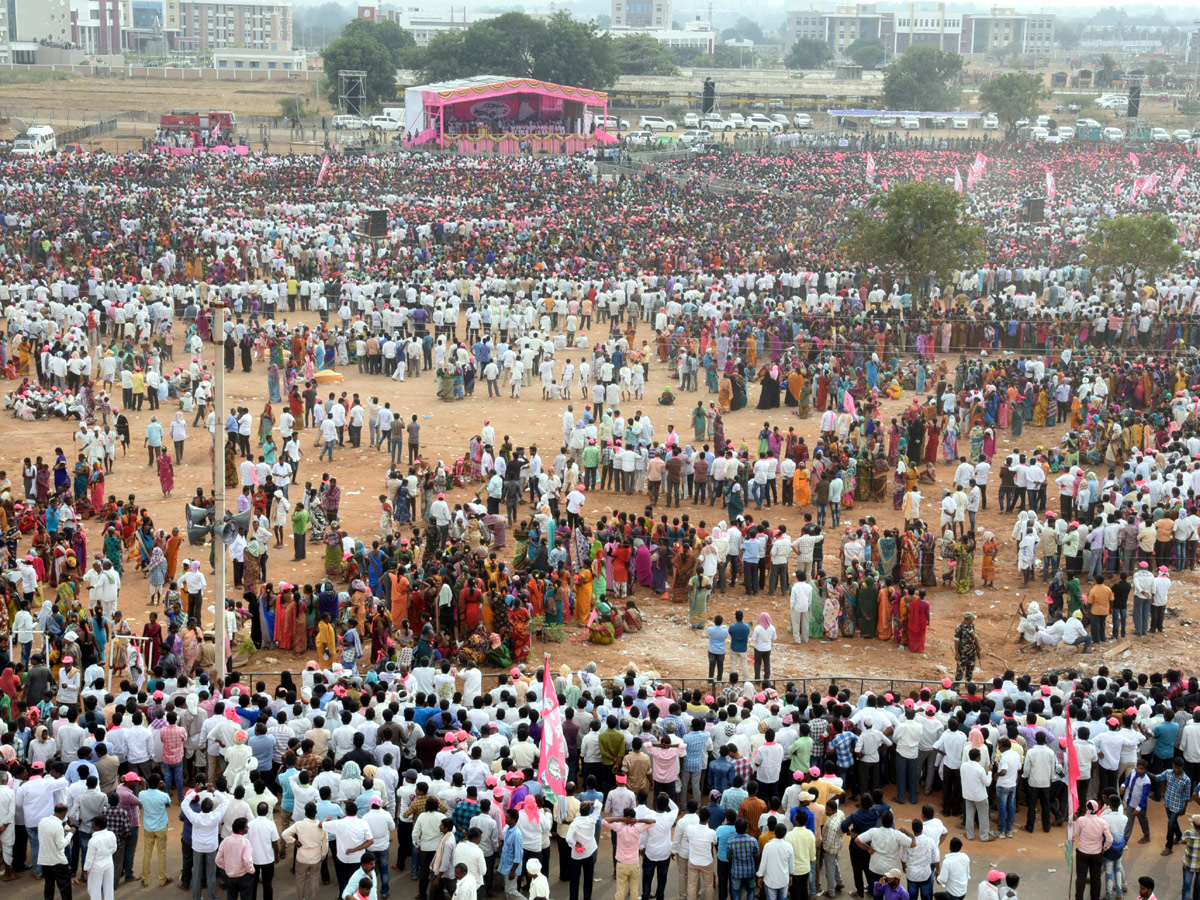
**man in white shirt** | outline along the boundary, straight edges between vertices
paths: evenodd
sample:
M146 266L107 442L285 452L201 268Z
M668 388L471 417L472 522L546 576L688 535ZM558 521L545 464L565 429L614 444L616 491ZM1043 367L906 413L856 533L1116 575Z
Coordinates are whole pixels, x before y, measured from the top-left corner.
M802 568L796 574L796 579L791 589L789 600L789 606L793 641L797 643L808 643L810 638L810 626L813 589L806 576L805 572Z
M775 837L764 845L757 873L759 888L765 890L767 900L786 900L795 870L795 851L784 839L787 832L786 824L778 823L775 828Z
M896 802L903 803L907 802L918 803L919 767L919 750L924 730L922 724L916 719L915 708L910 706L905 709L905 718L893 729L892 740L896 747L896 775L897 793Z
M967 761L962 764L960 773L962 794L965 810L967 840L975 840L975 827L977 822L981 841L985 842L989 840L990 822L989 818L988 789L992 780L992 773L983 767L981 753L978 748L972 748L969 752Z
M952 837L949 844L949 852L942 859L937 878L937 883L943 886L948 897L958 900L963 900L968 892L971 875L969 855L962 852L962 842L959 837Z

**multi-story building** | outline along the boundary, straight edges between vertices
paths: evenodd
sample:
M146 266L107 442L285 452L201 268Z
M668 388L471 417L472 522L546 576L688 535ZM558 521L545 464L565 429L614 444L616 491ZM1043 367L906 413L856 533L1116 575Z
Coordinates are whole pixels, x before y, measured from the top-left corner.
M893 11L880 11L873 2L822 8L811 4L788 10L786 20L787 46L802 38L819 39L829 43L837 59L842 59L846 48L860 38L878 38L889 53L902 53L912 46L929 45L945 50L971 55L1012 47L1018 52L1049 52L1055 48L1055 15L1050 13L1024 14L1010 8L994 7L987 13L974 14L955 10L946 3L908 0Z
M610 23L611 27L641 30L663 30L672 28L672 0L611 0Z
M11 43L40 44L64 47L72 43L70 0L8 0L5 14L9 39Z
M1010 49L1014 52L1025 53L1044 53L1054 49L1054 36L1055 16L1051 14L1023 14L1012 8L993 7L988 14L966 13L962 15L962 38L959 51L965 55L978 55Z
M293 17L291 0L179 0L179 30L175 49L197 51L235 48L244 50L287 51L292 50Z
M902 5L900 11L895 13L892 45L889 49L898 55L915 46L933 46L945 51L958 52L961 44L962 14L949 10L945 2L909 2Z

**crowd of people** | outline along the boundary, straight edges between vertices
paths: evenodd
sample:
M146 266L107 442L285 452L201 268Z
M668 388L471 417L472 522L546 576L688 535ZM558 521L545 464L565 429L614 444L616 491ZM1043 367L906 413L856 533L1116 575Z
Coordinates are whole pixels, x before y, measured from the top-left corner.
M1197 687L1175 672L972 679L986 651L970 609L953 628L954 678L903 693L807 692L772 652L783 631L796 644L854 638L923 655L939 596L995 586L998 565L1045 586L1045 601L1021 604L1016 634L1031 650L1124 638L1131 598L1134 639L1163 633L1179 574L1195 567L1200 521L1200 404L1194 272L1093 272L1078 246L1096 220L1122 210L1166 212L1193 253L1195 184L1179 151L993 147L980 151L876 147L865 179L866 148L810 149L792 156L694 155L658 170L601 179L584 159L425 157L179 159L157 154L9 161L0 296L7 326L0 348L14 424L70 422L72 445L25 459L20 487L0 473L1 630L14 638L0 681L8 786L0 782L0 845L12 870L45 867L47 900L83 867L95 900L132 869L141 823L145 883L173 802L184 820L184 884L256 897L291 843L303 900L313 897L331 843L341 897L386 898L391 868L411 866L422 900L503 891L545 897L550 842L560 841L559 874L590 898L599 837L611 832L618 891L662 898L671 867L692 899L754 890L801 899L843 888L838 855L848 856L857 895L962 897L981 879L980 900L1016 897L1016 875L976 871L932 806L905 823L882 797L886 781L906 804L941 786L941 816L964 821L967 840L1011 837L1018 794L1028 809L1026 829L1061 827L1076 787L1077 898L1125 895L1121 851L1154 795L1167 805L1166 851L1183 842L1185 885L1200 871L1200 830L1182 828L1200 763ZM987 226L988 264L918 285L843 257L845 217L891 180L942 180L967 171L971 213ZM683 607L710 664L703 689L634 671L603 681L595 668L557 670L573 788L551 797L536 778L541 692L533 642L607 644L646 627L637 589ZM192 509L212 508L214 480L222 477L238 527L227 543L236 591L217 598L204 574L221 544L191 545L186 518L157 522L146 504L105 490L138 437L166 501L180 472L199 475L183 493ZM466 401L485 380L489 408L478 431L458 425L458 457L430 452L417 401L393 399L400 383L429 378L440 401ZM339 463L366 448L383 486L376 515L346 520ZM509 404L534 383L562 415L562 432L513 440ZM216 678L218 662L261 650L293 654L278 689ZM217 422L214 366L266 380L263 407L234 402ZM1051 169L1059 189L1046 223L1021 224L1013 200ZM128 582L144 576L151 599L140 635L129 625ZM367 206L387 207L388 237L361 241ZM756 599L728 623L708 605L733 593ZM484 692L482 666L511 673ZM306 568L310 545L322 553L322 579ZM773 624L773 597L785 600L788 623ZM228 644L217 647L210 624L220 613ZM987 524L1010 515L1011 543ZM223 427L226 453L216 460L211 437ZM1089 764L1072 778L1069 753Z

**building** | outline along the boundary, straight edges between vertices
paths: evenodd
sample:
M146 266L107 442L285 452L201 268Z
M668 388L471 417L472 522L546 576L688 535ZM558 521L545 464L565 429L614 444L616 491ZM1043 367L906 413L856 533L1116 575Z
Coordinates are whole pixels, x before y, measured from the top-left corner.
M38 44L64 47L72 43L70 0L8 0L6 11L8 42L31 45L35 51ZM21 52L27 52L24 47Z
M880 40L886 48L891 48L894 15L889 12L880 12L875 4L851 4L838 6L831 11L811 6L787 11L786 25L787 43L788 49L798 39L816 39L829 43L837 60L844 60L846 48L860 38Z
M618 29L622 28L649 31L654 30L664 30L672 28L672 0L611 0L610 27Z
M977 55L1008 50L1019 53L1047 53L1055 50L1055 16L1051 14L1023 14L1014 9L994 7L987 14L966 13L962 15L962 36L959 52L965 55Z
M933 46L944 51L959 52L961 43L962 15L947 8L947 4L940 2L910 2L901 5L900 10L895 13L893 39L889 50L898 55L915 46Z
M71 20L72 42L86 53L96 55L107 55L120 53L122 49L123 12L120 0L71 0Z
M712 55L718 40L718 33L705 20L697 19L686 23L682 28L631 28L625 27L608 29L607 33L614 38L632 35L644 34L671 48L684 49ZM736 46L738 42L725 42ZM754 42L748 42L752 50Z
M843 59L848 46L860 39L878 39L885 42L892 30L892 15L878 12L874 4L856 4L837 7L833 13L823 15L824 33L821 37L832 47L836 59Z
M1022 14L1011 8L993 7L986 13L975 14L952 9L946 3L911 0L890 11L881 11L871 2L825 8L811 5L789 9L786 15L787 48L800 38L819 39L829 43L837 60L843 59L846 48L860 38L878 38L890 53L902 53L911 46L932 45L944 50L970 55L982 54L1010 47L1021 53L1047 53L1055 49L1055 14Z
M302 50L274 51L259 50L253 51L238 49L213 50L213 67L220 71L248 70L253 71L300 72L308 70L307 54Z
M293 22L291 0L179 0L179 30L173 49L186 51L217 50L229 49L283 52L292 50Z

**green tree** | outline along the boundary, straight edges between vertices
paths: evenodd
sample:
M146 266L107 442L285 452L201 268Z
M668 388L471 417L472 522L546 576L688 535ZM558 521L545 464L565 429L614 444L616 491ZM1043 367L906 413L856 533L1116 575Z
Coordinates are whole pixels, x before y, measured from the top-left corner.
M617 38L612 41L613 57L622 75L648 75L661 76L677 74L678 69L673 52L666 46L647 34L632 34Z
M1117 66L1117 59L1110 54L1104 53L1099 58L1099 64L1095 79L1097 86L1107 86L1111 85Z
M1068 50L1078 46L1087 23L1079 20L1068 21L1059 19L1055 25L1055 39L1061 49Z
M307 113L307 99L292 95L279 99L280 115L294 121L303 118Z
M882 41L876 38L859 38L850 44L845 51L845 56L864 69L874 69L881 65L885 58L885 49Z
M898 110L942 111L953 109L958 91L952 85L962 71L962 57L956 53L943 51L933 46L918 46L908 50L886 69L884 81L884 97L888 108Z
M342 36L328 45L322 53L324 68L324 84L331 103L336 105L339 98L339 70L361 70L367 72L364 82L364 102L366 106L376 105L381 100L394 98L397 92L396 75L397 66L388 48L371 34L359 31L348 36Z
M975 263L982 258L983 227L967 220L965 199L950 187L930 182L908 182L872 196L867 209L853 213L851 217L851 235L843 245L844 252L851 258L865 265L878 265L898 276L904 276L916 290L922 290L928 275L943 278L953 269Z
M793 43L784 60L785 65L792 69L815 69L823 66L832 60L833 53L827 41L811 38L799 38Z
M569 13L560 10L548 22L515 12L476 22L464 31L438 34L420 53L412 53L412 64L424 81L438 81L484 74L494 74L543 80L594 89L610 87L620 74L613 39L599 33L594 23L575 20Z
M1087 246L1088 259L1094 269L1110 273L1122 279L1136 272L1151 276L1176 265L1184 258L1178 242L1177 228L1168 216L1161 214L1127 215L1099 220L1092 228Z
M342 28L340 37L371 37L383 44L389 51L397 67L402 66L407 51L416 46L416 41L412 34L394 22L387 20L379 22L359 18L351 21Z
M1147 76L1166 76L1171 69L1164 60L1156 58L1150 60L1145 67L1145 72Z
M982 108L996 115L1007 131L1013 130L1017 121L1022 118L1033 118L1037 113L1039 101L1049 95L1040 76L1022 72L1013 72L998 76L983 84L979 90L979 98Z
M766 39L760 24L744 16L738 19L735 25L722 31L721 36L723 40L735 40L746 39L754 41L756 45L766 43Z

